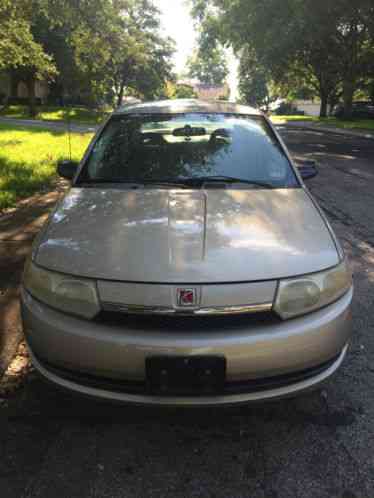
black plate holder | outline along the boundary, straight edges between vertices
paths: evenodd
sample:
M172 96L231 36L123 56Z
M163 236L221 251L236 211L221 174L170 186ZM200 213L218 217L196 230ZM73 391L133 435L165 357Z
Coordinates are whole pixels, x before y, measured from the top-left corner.
M223 393L226 373L226 361L224 357L214 356L155 356L146 359L146 375L147 389L150 394L159 395L173 395L175 396L216 394L217 395Z

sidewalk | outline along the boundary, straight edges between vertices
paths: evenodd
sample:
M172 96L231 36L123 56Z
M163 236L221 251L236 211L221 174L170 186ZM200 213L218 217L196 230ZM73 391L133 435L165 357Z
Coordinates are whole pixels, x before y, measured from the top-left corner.
M53 191L36 195L20 202L17 207L0 214L0 378L4 373L17 349L19 343L22 338L22 330L19 312L18 293L18 288L25 259L30 251L33 239L47 218L49 212L53 207L66 188L66 183L60 182L55 186Z
M68 127L67 122L63 121L49 121L26 119L18 119L14 118L0 117L0 124L9 124L13 126L27 127L42 128L60 131L67 131ZM71 123L70 128L71 132L82 133L95 132L99 125L91 124L81 124Z
M296 128L301 130L312 131L316 131L324 133L329 133L346 136L353 137L361 138L370 139L374 140L374 133L368 132L370 131L365 132L364 130L358 131L351 129L347 129L337 128L332 126L322 125L308 121L300 121L290 122L284 121L284 123L275 123L275 127L285 126L289 128Z

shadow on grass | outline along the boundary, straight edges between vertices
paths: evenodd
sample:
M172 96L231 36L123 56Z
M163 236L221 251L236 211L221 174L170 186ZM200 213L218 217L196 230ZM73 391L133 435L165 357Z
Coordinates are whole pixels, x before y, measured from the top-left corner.
M63 129L51 129L23 126L14 126L6 124L0 124L0 210L13 206L18 199L30 196L36 192L50 186L56 177L56 166L58 161L69 156L69 144L67 131ZM72 159L80 160L89 142L92 132L82 133L72 132L71 139Z
M60 122L69 120L73 123L80 124L99 124L105 119L108 114L108 112L100 110L95 110L83 107L69 107L43 106L39 107L36 116L32 117L30 116L28 107L19 105L20 106L9 106L0 111L0 116L17 119L33 119L49 121L55 121Z
M0 198L0 210L12 206L18 198L29 196L45 187L50 185L56 176L56 168L53 161L49 164L45 164L39 169L32 167L36 165L12 161L0 155L0 177L1 181Z
M53 109L50 113L47 108L46 110L42 109L39 115L41 119L50 120L62 120L67 121L69 120L75 123L90 123L97 124L104 120L109 113L102 111L93 111L89 109L82 108L72 109L66 109L60 110L54 113Z
M21 144L23 142L20 140L0 140L0 148L3 147L9 146L13 146Z

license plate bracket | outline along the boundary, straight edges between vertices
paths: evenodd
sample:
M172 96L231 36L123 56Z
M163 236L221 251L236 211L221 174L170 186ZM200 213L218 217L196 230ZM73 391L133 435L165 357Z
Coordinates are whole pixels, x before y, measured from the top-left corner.
M155 395L194 395L219 394L223 392L226 374L226 361L224 357L216 356L154 356L146 359L146 380L148 392Z

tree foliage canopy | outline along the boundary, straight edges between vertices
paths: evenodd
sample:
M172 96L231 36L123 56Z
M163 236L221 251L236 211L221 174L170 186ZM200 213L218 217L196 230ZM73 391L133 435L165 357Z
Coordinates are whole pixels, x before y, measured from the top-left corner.
M163 93L166 80L173 79L171 60L174 49L173 41L161 35L160 26L160 13L151 0L0 0L0 69L10 71L23 81L49 77L54 79L57 93L68 95L77 92L90 93L96 102L115 95L119 104L126 92L152 98Z
M46 53L42 45L36 41L33 35L32 30L33 8L32 3L25 0L0 0L0 70L13 69L21 67L31 67L38 77L43 77L54 74L56 70L52 57Z
M215 36L225 43L230 44L241 57L247 57L248 50L255 53L256 61L265 69L269 77L277 83L284 84L302 80L305 84L313 86L320 95L322 104L321 112L325 114L328 101L335 101L342 93L348 115L350 113L354 92L369 77L373 77L374 17L374 5L372 0L228 0L193 0L193 14L201 29L211 37Z
M239 90L241 98L245 104L257 107L268 107L272 100L269 88L269 76L265 67L264 67L259 63L253 50L247 48L244 49L240 60L239 73Z
M202 83L219 86L224 84L229 72L226 55L223 48L218 42L215 33L210 33L209 30L201 30L198 42L198 48L189 58L187 62L188 76L198 79Z
M167 85L166 92L165 96L169 99L188 99L197 98L198 96L193 87L187 84L181 83L168 82Z

